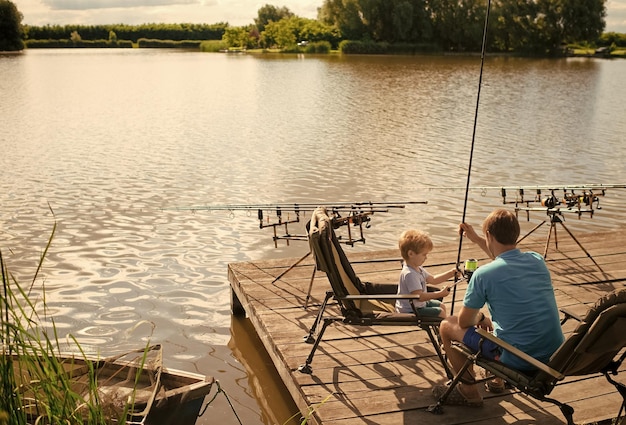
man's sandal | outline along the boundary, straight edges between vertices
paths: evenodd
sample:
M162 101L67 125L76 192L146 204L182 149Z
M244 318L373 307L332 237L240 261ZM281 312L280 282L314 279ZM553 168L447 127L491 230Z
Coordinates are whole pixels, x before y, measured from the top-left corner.
M504 392L506 387L505 383L502 379L498 379L494 378L486 382L485 385L486 389L491 393L495 394L499 394Z
M479 397L478 398L470 399L466 398L460 391L458 386L455 386L452 390L448 395L444 403L448 405L457 405L471 407L483 407L483 399ZM432 393L435 399L439 400L448 389L449 387L446 385L438 385L433 388Z
M483 369L481 374L483 379L487 380L485 383L485 387L488 392L495 394L499 394L505 391L506 387L506 384L504 380L500 378L499 379L490 373Z

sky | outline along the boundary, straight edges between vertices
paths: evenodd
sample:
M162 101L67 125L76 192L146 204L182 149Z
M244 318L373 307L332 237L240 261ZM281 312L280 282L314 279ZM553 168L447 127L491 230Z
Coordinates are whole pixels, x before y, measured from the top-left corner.
M251 24L257 15L257 11L266 3L280 7L285 6L296 15L306 18L317 18L317 10L322 4L324 0L265 0L261 1L251 0L12 0L24 17L23 24L42 26L48 24L54 25L79 24L87 25L110 24L125 24L134 25L146 23L199 23L214 24L220 22L226 22L233 26L239 26ZM607 0L606 31L626 33L626 0Z

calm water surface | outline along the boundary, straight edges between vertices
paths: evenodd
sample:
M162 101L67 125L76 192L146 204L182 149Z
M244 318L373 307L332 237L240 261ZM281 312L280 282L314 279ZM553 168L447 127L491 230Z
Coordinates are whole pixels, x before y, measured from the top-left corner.
M281 387L273 382L273 372L246 321L231 322L227 268L229 262L303 255L308 249L303 243L274 248L269 231L259 231L255 213L191 211L176 208L205 205L290 202L397 201L425 201L429 203L374 216L366 244L355 246L354 251L393 248L400 232L410 226L426 229L438 243L454 241L456 225L461 218L476 105L480 57L340 57L224 55L137 49L133 50L33 50L17 56L0 56L0 247L10 268L22 282L29 282L56 221L58 228L35 288L45 285L48 307L61 334L73 334L89 351L113 354L151 341L163 344L166 366L214 375L228 393L245 424L284 423L295 411ZM499 186L626 183L626 123L624 113L626 62L588 59L553 60L488 58L485 67L476 133L467 218L478 225L485 214L501 204ZM608 190L594 219L565 217L573 232L608 230L623 225L625 190ZM198 423L203 425L219 414L227 424L236 421L221 396ZM544 218L539 213L523 226L530 228Z

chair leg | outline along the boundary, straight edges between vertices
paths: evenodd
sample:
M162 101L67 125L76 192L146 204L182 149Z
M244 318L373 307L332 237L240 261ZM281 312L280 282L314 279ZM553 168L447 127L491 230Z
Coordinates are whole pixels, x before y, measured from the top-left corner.
M570 406L566 404L560 404L559 407L561 411L566 419L568 425L575 425L573 418L574 409Z
M425 326L425 329L444 368L447 377L451 380L453 379L454 375L446 358L443 352L442 352L438 336L438 326ZM437 335L437 338L434 336Z
M613 384L616 388L618 392L622 397L623 401L618 414L617 419L619 420L623 413L626 408L626 385L611 378L609 371L604 371L604 375L609 383ZM620 422L615 422L617 423L626 424L626 414ZM625 352L622 357L622 361L626 354ZM617 370L616 368L614 374L617 374ZM621 361L620 361L618 366L621 365Z
M565 418L568 425L576 425L573 419L574 409L570 406L557 400L550 398L546 397L538 398L538 399L545 402L549 402L559 407L562 413Z
M427 411L437 414L442 414L443 410L442 406L445 402L457 384L462 381L462 377L469 368L475 361L477 355L471 355L467 360L461 369L452 380L448 386L448 388L444 394L438 399L436 404L428 407Z
M304 341L309 344L315 342L315 338L313 336L317 328L322 320L323 314L328 303L333 296L335 294L331 291L327 291L325 298L322 304L314 322L308 334L303 337Z
M320 343L324 333L327 327L334 322L342 319L334 317L332 318L325 318L321 329L308 357L307 358L305 364L299 366L298 371L302 373L311 374L312 372L311 364L315 353Z

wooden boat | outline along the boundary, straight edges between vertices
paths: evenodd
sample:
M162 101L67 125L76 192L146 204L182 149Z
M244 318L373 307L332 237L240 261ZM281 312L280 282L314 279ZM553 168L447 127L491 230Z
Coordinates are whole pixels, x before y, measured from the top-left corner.
M60 379L54 378L60 382L66 382L70 392L77 395L77 399L87 401L76 408L84 417L88 418L88 405L98 404L108 420L117 421L125 417L127 424L170 425L191 425L195 424L205 397L210 391L215 381L213 377L163 367L161 345L155 345L116 356L103 359L78 356L69 354L56 356L52 359L41 355L34 359L23 356L12 355L12 366L17 385L21 390L21 397L27 416L33 420L42 415L44 410L40 407L41 394L49 391L49 386L44 387L36 369L47 363L54 363L53 367L43 366L45 370L59 370L64 376ZM61 385L62 391L67 387Z
M206 395L210 392L215 381L214 377L172 369L168 369L164 367L161 376L161 386L163 393L158 393L146 421L146 425L194 425L201 409Z

